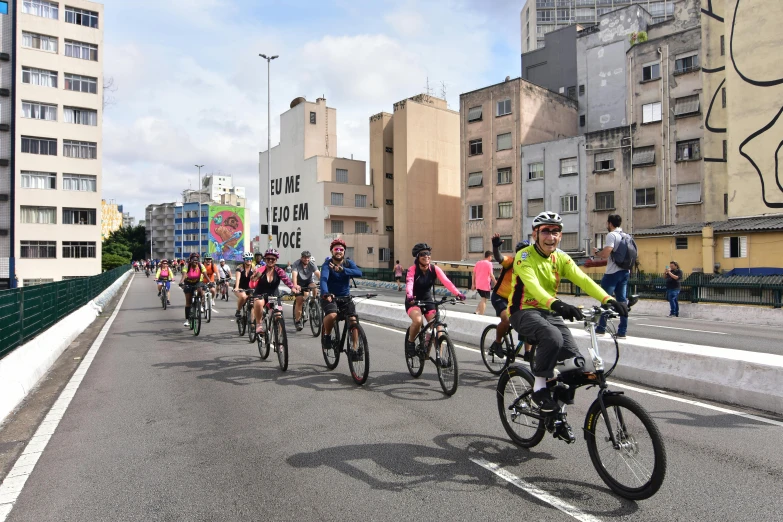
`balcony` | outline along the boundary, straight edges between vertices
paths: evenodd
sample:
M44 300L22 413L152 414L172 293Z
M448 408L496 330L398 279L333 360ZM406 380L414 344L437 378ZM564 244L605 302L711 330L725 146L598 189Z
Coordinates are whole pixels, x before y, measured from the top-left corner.
M331 217L363 218L377 220L379 211L380 209L373 207L354 207L342 206L326 205L326 214L325 219L329 219Z

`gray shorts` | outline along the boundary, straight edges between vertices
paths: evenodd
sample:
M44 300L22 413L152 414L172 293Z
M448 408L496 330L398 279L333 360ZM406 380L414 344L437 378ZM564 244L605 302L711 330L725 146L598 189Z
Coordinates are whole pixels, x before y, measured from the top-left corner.
M510 319L510 323L520 336L525 337L528 343L536 345L534 364L532 368L534 376L549 378L554 377L554 369L557 362L573 357L582 356L569 329L562 318L548 311L536 309L526 309L514 312Z

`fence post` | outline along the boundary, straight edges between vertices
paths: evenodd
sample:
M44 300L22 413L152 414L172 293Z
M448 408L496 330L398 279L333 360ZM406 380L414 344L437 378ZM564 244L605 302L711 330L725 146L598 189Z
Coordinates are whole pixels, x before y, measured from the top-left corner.
M24 335L24 293L25 287L21 287L19 290L19 311L20 309L19 318L19 324L17 346L19 346L22 344Z
M774 308L779 309L783 306L783 291L780 289L778 289L773 292L773 306Z

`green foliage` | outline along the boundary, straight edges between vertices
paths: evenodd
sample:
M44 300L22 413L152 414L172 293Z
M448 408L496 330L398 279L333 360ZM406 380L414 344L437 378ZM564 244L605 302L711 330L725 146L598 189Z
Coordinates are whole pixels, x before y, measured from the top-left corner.
M638 32L630 33L629 38L631 46L633 46L638 43L643 43L648 41L648 35L646 31L642 31Z
M102 248L102 256L112 255L121 257L126 259L125 264L133 260L137 260L145 258L149 251L148 244L146 241L146 229L142 226L137 226L133 227L122 227L116 231L112 232L110 236L103 241Z
M123 257L119 255L113 254L108 254L104 253L102 256L102 270L105 271L113 269L117 267L125 265L131 262L130 258Z

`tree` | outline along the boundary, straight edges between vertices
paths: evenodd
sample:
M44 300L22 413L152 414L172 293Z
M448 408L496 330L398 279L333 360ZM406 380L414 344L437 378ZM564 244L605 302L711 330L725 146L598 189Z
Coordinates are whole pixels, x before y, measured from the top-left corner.
M123 227L111 233L102 243L102 255L114 255L129 259L137 260L145 258L148 251L146 237L146 231L145 227L139 225L134 227Z
M125 265L130 264L131 260L130 258L126 258L118 255L112 254L102 254L102 270L105 271L113 269L117 267Z

